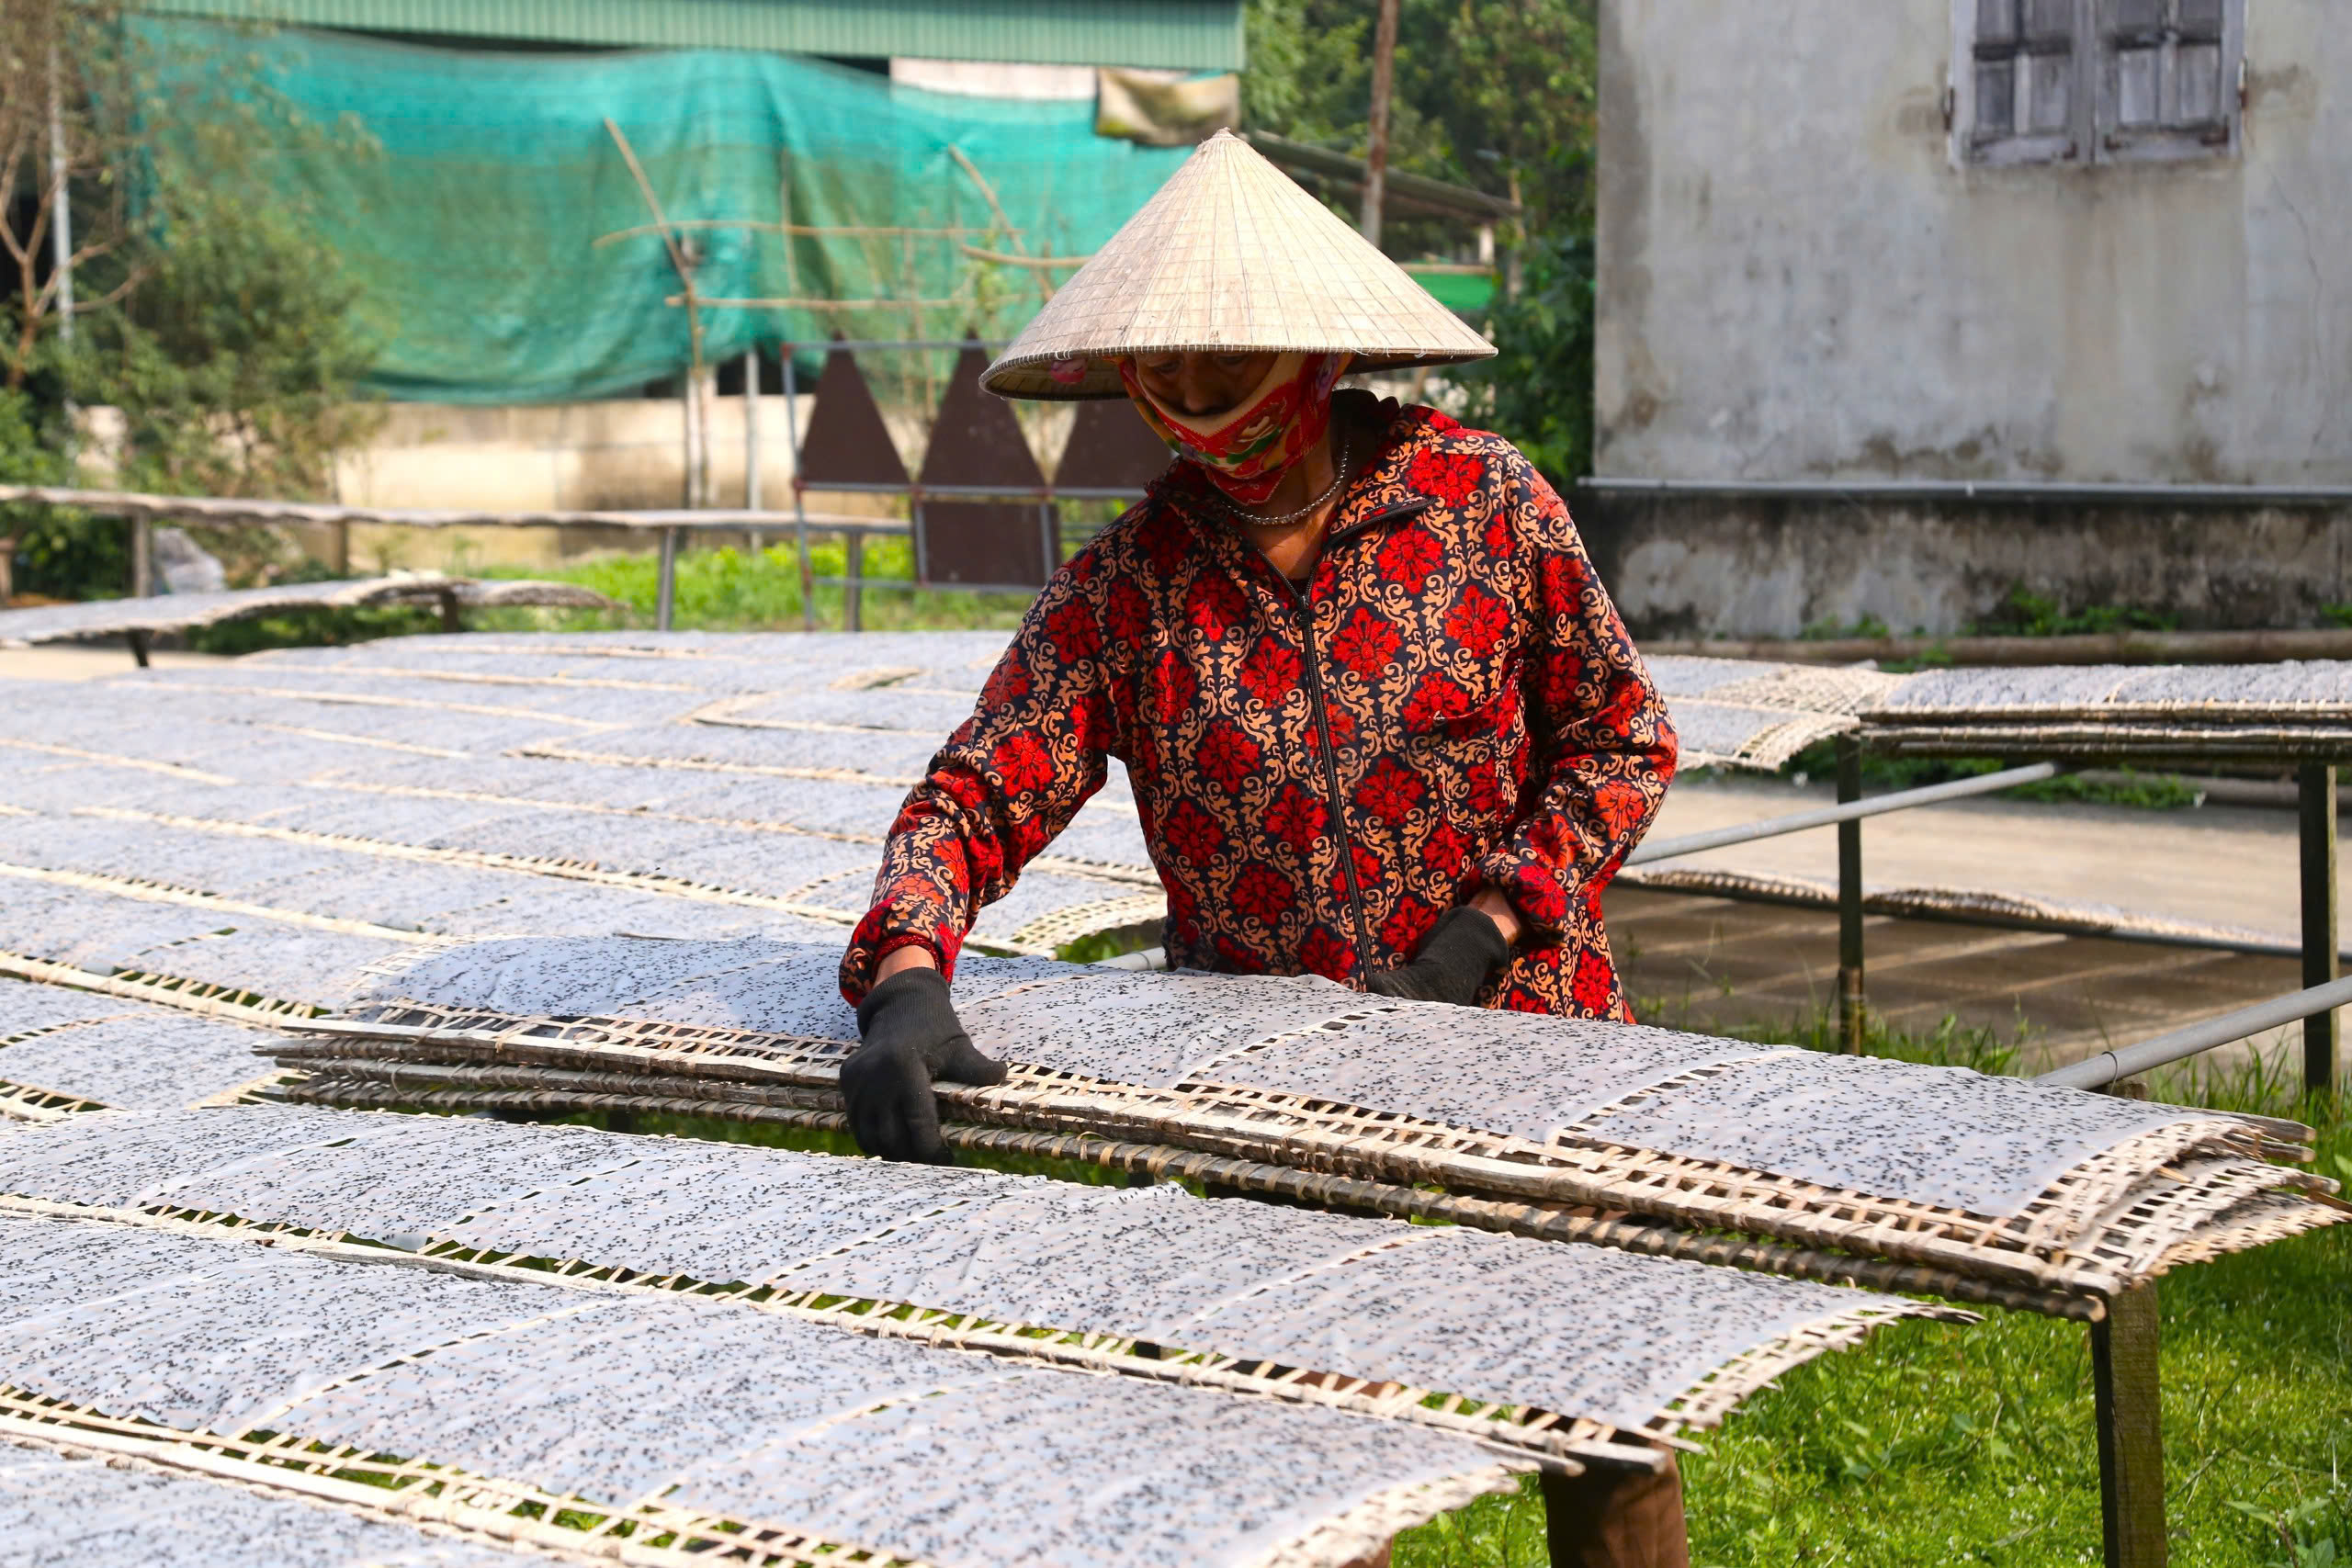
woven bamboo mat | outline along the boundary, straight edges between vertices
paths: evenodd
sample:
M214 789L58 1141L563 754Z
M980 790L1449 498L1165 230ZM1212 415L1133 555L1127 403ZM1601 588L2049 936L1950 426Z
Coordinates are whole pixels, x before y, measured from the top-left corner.
M1387 1390L1352 1402L1391 1416L1486 1436L1543 1456L1624 1461L1626 1446L1709 1427L1779 1372L1899 1317L1941 1311L1899 1298L1589 1247L1189 1196L1178 1186L1106 1187L551 1127L260 1106L196 1112L85 1116L0 1143L0 1204L65 1206L128 1220L179 1218L364 1240L434 1256L542 1265L851 1321L873 1333L939 1339L943 1317L964 1322L963 1340L1016 1345L1076 1364L1279 1396L1296 1386Z
M284 1076L265 1071L254 1054L265 1036L233 1024L141 1002L0 978L0 1120L50 1121L85 1108L111 1107L164 1110L233 1100Z
M1950 1069L1808 1053L1646 1028L1381 1002L1326 983L1139 974L1027 961L972 961L957 976L957 1007L978 1045L1017 1064L1005 1086L944 1092L953 1115L974 1122L1164 1143L1275 1164L1526 1201L1585 1204L1931 1267L2036 1289L2103 1294L2196 1258L2332 1222L2323 1181L2273 1162L2301 1150L2280 1124L2066 1091ZM388 976L350 1022L312 1025L277 1058L314 1073L306 1096L377 1104L385 1066L470 1065L641 1076L646 1096L671 1100L709 1082L826 1089L855 1031L832 988L832 952L754 942L698 953L693 944L573 941L423 953Z
M615 1551L651 1562L700 1561L722 1544L732 1560L812 1564L860 1551L882 1564L1342 1564L1438 1513L1510 1484L1528 1462L1462 1436L1319 1406L1046 1366L667 1293L411 1266L383 1248L264 1247L233 1234L0 1214L0 1247L26 1262L0 1284L0 1315L9 1325L0 1438L88 1450L128 1441L148 1461L297 1495L352 1496L375 1479L379 1517L435 1518L489 1540Z
M2285 661L2272 664L2191 666L2099 666L1930 671L1911 677L1864 709L1865 735L1873 748L1914 755L2035 754L2074 758L2256 762L2352 757L2352 662Z

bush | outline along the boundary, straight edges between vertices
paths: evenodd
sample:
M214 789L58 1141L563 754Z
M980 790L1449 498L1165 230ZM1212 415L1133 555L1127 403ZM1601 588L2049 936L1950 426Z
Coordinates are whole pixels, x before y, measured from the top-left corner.
M1592 241L1588 233L1532 234L1522 251L1524 275L1518 296L1498 299L1487 318L1498 351L1495 357L1457 373L1469 394L1468 422L1495 431L1515 443L1554 485L1563 490L1590 470L1593 435L1594 273Z

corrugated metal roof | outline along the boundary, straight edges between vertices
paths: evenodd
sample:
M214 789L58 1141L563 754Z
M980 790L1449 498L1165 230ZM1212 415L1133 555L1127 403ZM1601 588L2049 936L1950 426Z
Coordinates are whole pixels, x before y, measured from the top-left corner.
M1048 63L1102 64L1216 71L1238 69L1243 62L1242 0L138 0L143 8L159 13L300 25L483 38L628 46L738 49L862 57L907 56Z

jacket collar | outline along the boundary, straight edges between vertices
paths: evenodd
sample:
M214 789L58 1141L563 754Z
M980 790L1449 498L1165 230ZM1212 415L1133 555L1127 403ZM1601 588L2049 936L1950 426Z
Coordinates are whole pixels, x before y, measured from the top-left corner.
M1430 440L1436 412L1349 388L1334 394L1334 430L1346 432L1354 445L1371 448L1367 457L1351 456L1356 470L1335 511L1326 535L1326 546L1420 513L1435 504L1434 498L1415 493L1408 478L1413 457ZM1173 505L1201 530L1248 547L1241 536L1227 523L1226 511L1210 479L1193 464L1178 460L1151 484L1153 498Z

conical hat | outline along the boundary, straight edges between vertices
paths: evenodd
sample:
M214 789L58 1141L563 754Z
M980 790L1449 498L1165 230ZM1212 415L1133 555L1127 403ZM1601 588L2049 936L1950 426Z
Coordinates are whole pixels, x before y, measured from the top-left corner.
M1366 240L1237 136L1223 130L1207 141L1134 217L1059 289L981 378L986 389L1007 397L1065 400L1125 395L1110 357L1146 352L1348 351L1360 367L1376 369L1464 362L1492 355L1494 348Z

